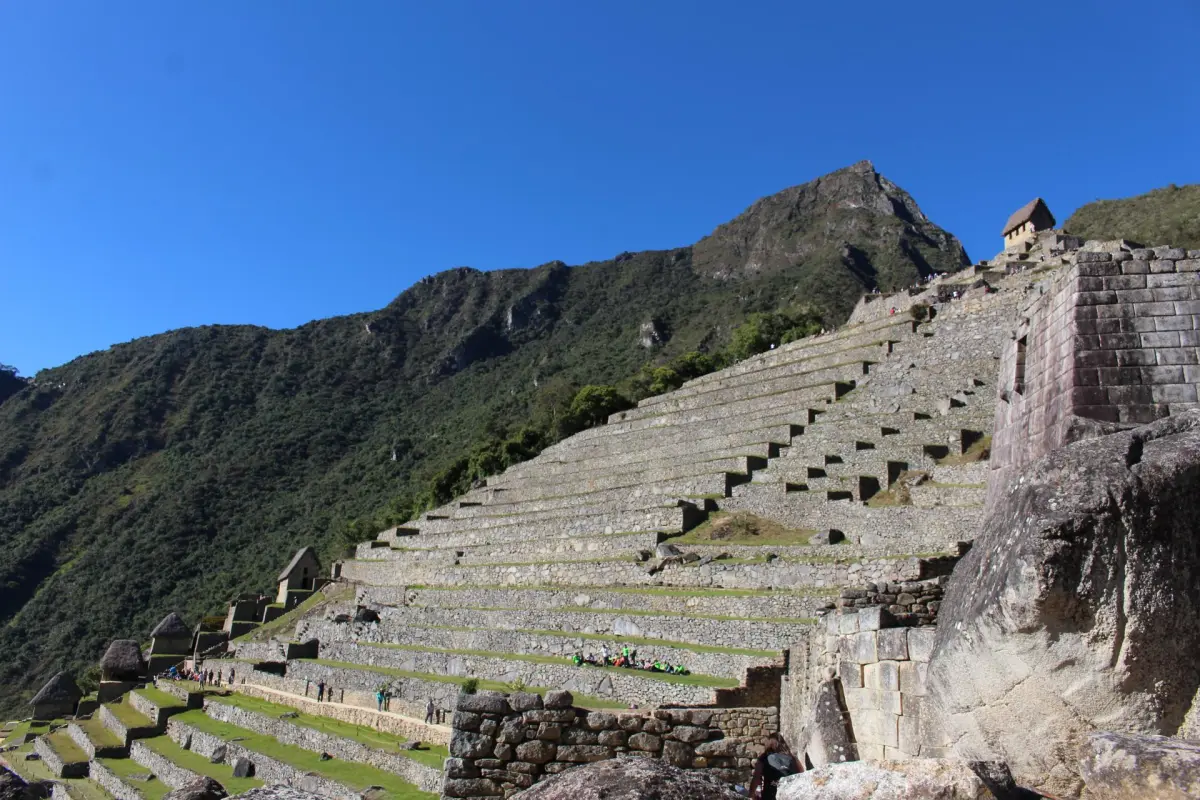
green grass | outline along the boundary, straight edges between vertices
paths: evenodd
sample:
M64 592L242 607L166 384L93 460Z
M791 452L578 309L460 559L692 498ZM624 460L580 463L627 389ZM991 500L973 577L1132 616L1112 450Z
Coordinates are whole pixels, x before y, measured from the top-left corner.
M234 694L216 701L277 718L282 714L293 713L298 715L287 722L331 735L355 741L368 747L409 758L430 767L441 770L445 759L449 756L448 749L443 745L424 743L422 750L401 750L400 746L408 741L405 737L321 716L304 713L285 705L242 694Z
M160 709L167 708L183 707L186 706L186 702L155 687L147 687L142 689L134 690L134 693L144 697Z
M447 654L520 661L528 663L574 666L569 658L564 657L527 654L503 653L490 651L450 649L412 645L365 642L357 642L361 646L403 650L411 652L435 652ZM598 667L590 665L579 669L600 670L620 675L628 675L675 684L701 686L716 688L732 688L740 685L738 680L698 674L678 675L624 669L620 667Z
M334 587L328 591L315 592L296 607L268 623L259 625L252 630L234 639L233 642L258 641L265 641L281 633L290 626L292 626L310 611L324 601L336 601L344 598L351 590L349 585Z
M86 762L90 759L81 747L71 738L65 729L61 729L45 736L52 748L65 763L77 763Z
M202 689L198 681L184 680L176 680L161 678L158 680L167 682L174 686L178 687L190 693L202 693ZM182 701L177 701L181 703Z
M620 609L618 613L623 615L640 616L662 616L692 619L707 619L725 621L736 621L756 623L812 624L814 620L810 618L743 617L699 614L653 610L631 609ZM596 613L596 609L566 606L555 609L557 611L583 613ZM511 611L512 609L489 607L463 607L468 610L485 611Z
M747 512L712 512L707 520L681 536L670 538L672 544L741 545L766 546L807 546L811 537L817 531L810 529L790 529L778 523Z
M10 731L7 734L2 743L3 746L9 746L16 743L17 739L24 736L30 730L31 722L27 720L19 723Z
M938 461L939 465L953 466L962 465L989 460L992 440L992 436L989 434L976 441L963 453L949 455Z
M114 732L105 727L97 715L89 719L76 720L76 724L87 734L89 740L98 748L121 747L125 744Z
M838 590L817 589L787 590L755 589L700 589L661 587L577 586L564 587L558 586L528 586L514 587L510 585L472 585L469 589L524 591L570 592L576 594L583 592L604 592L620 594L690 597L768 597L784 595L795 596L806 596L816 594L836 594ZM409 585L407 589L430 591L462 591L462 587L433 586L425 585ZM596 609L600 611L621 609Z
M465 677L407 671L393 668L359 664L321 659L301 659L329 667L369 672L396 677L460 685L471 678ZM577 706L599 709L625 709L627 704L588 695L573 693ZM478 679L478 689L510 693L511 688L508 684L494 680ZM551 688L543 687L525 687L525 691L544 695Z
M212 719L200 709L182 713L176 720L227 741L237 739L239 745L268 757L276 759L304 772L312 772L360 791L374 785L382 787L392 800L436 800L437 796L420 790L393 774L367 765L335 759L321 762L320 755L295 746L280 743L277 739ZM232 795L234 790L227 785Z
M15 750L5 754L5 760L14 772L30 783L41 781L59 780L43 761L39 760L25 761L25 755L33 750L33 741L24 744Z
M96 761L140 793L145 800L161 800L171 789L159 780L146 768L128 758L101 758Z
M573 632L542 630L519 630L518 632L527 634L578 638L595 641L617 641L633 645L670 647L700 653L740 655L756 657L775 657L780 655L779 651L773 651L711 646L662 639Z
M193 772L211 777L220 782L231 796L262 786L263 781L253 778L235 778L232 774L232 766L228 764L213 764L210 759L192 751L183 749L167 735L141 740L150 749L177 765Z
M68 794L77 800L114 800L113 796L103 787L89 778L72 778L70 779L58 779L66 785Z
M138 728L153 727L154 723L150 718L133 708L127 696L118 702L103 704L109 711L128 728Z

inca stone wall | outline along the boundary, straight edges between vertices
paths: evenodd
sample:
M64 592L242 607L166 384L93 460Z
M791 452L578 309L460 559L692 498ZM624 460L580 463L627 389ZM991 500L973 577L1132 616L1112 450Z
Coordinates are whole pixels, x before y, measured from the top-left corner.
M747 783L765 736L779 728L777 708L679 709L628 710L613 713L574 708L570 692L549 692L544 702L540 696L521 692L508 695L486 692L458 697L443 792L443 798L508 797L538 781L577 765L624 755L647 758L660 758L680 768L710 770L724 781Z
M1074 254L1075 263L1064 268L1023 311L1015 333L1003 350L992 448L989 502L993 501L1015 470L1097 428L1097 423L1111 426L1143 424L1197 406L1197 383L1200 377L1200 252L1168 247L1134 248L1120 242L1091 244Z

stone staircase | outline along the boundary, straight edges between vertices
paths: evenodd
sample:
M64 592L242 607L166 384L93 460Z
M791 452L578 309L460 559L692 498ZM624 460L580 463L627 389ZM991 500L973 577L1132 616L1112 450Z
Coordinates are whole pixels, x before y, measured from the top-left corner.
M281 639L265 660L261 650L235 644L237 658L274 661L275 676L253 671L255 683L301 696L321 682L337 687L339 701L364 710L374 708L376 688L389 685L402 712L420 717L429 698L440 709L452 709L462 683L473 680L488 689L571 690L580 706L596 708L661 705L711 706L729 702L785 669L788 649L807 635L814 615L841 587L875 581L916 581L942 574L981 512L999 351L1009 320L1033 278L1005 276L995 291L970 287L975 275L939 281L892 314L885 298L838 331L793 342L657 396L488 479L485 484L363 545L334 572L356 590L299 619L288 640L317 642L315 657L285 658ZM688 675L573 664L571 656L616 655L625 645L637 648L639 658L687 666ZM784 527L783 537L720 537L713 533L727 515L770 521ZM960 299L937 303L950 284L959 286Z
M51 780L57 800L157 800L201 776L213 777L232 794L271 783L281 783L338 800L356 800L373 787L376 797L400 800L427 800L440 790L448 731L444 729L416 749L406 737L365 719L346 719L345 706L310 702L302 698L245 684L202 692L197 684L164 680L135 690L91 715L42 723L41 734L0 757L25 780ZM433 727L406 719L409 734L428 733ZM22 730L9 731L13 743L25 736ZM36 760L24 757L36 752Z

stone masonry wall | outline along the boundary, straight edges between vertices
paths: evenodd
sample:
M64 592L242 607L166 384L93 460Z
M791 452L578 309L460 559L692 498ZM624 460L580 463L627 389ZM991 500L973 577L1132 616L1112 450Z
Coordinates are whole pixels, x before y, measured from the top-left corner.
M550 692L545 699L529 693L503 694L484 692L458 696L443 793L443 798L475 798L508 797L546 777L585 763L623 756L661 759L681 768L709 770L723 781L747 783L766 737L778 729L778 713L776 708L686 709L633 710L613 713L574 708L570 692Z
M1118 242L1097 244L1074 254L1075 264L1063 269L1025 310L1014 336L1003 351L992 450L989 502L993 502L1016 469L1081 436L1096 423L1140 425L1196 406L1200 367L1200 251L1166 247L1139 250Z
M922 705L926 692L926 672L936 634L935 626L888 627L899 624L884 607L843 608L824 616L825 641L823 650L812 665L826 675L833 673L839 681L850 730L859 758L863 760L890 760L914 757L935 757L942 754L938 748L929 746L929 738L921 729Z

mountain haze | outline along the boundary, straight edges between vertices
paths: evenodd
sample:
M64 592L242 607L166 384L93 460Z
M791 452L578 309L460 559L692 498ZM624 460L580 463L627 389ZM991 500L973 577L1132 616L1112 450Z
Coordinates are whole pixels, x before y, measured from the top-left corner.
M380 310L317 321L286 331L247 326L203 326L146 337L74 360L0 393L0 626L0 710L11 714L51 673L92 664L112 637L144 638L166 611L179 610L191 623L241 591L267 587L292 550L302 544L316 544L327 559L339 551L348 522L373 514L395 497L409 495L484 437L512 430L582 384L617 383L647 362L724 345L732 328L752 312L803 308L837 324L866 288L901 288L932 270L955 270L968 262L960 242L927 219L910 196L863 162L760 201L692 247L634 253L574 267L555 262L524 270L453 269L422 279ZM647 349L642 330L650 322L660 343Z

